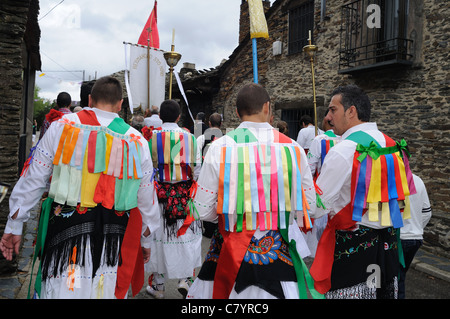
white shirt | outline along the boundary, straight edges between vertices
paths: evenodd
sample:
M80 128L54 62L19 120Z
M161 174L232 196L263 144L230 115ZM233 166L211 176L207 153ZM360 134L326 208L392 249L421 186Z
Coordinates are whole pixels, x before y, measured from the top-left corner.
M56 121L52 123L46 133L37 146L34 155L32 164L29 167L27 173L18 180L12 192L9 200L10 212L5 230L5 233L10 233L18 235L22 234L23 223L28 220L30 212L40 200L43 193L46 189L47 183L53 171L53 159L56 152L64 125ZM160 217L156 193L151 179L153 171L153 167L148 146L148 143L142 143L141 162L142 171L143 175L138 192L138 207L142 215L143 227L142 232L145 232L147 225L152 233L159 227L159 221ZM103 126L108 126L118 115L115 113L105 111L95 108L90 108L96 114L98 122ZM76 113L72 114L68 114L63 117L76 123L81 123ZM127 136L132 133L138 136L144 141L142 134L131 126L126 133ZM18 209L19 211L15 220L11 218Z
M299 131L297 139L297 143L305 149L309 149L312 142L316 135L315 134L315 127L316 126L310 125L305 128L303 128ZM323 134L323 130L318 129L318 135Z
M316 219L328 213L332 216L337 213L350 203L351 197L351 179L353 158L357 143L345 139L352 133L358 131L363 131L367 133L375 139L379 143L381 147L386 147L386 143L383 134L378 129L376 123L370 122L354 126L345 132L342 136L342 140L335 146L331 148L325 159L319 176L316 183L323 192L321 196L322 201L327 209L319 208L316 209L317 214ZM380 221L372 222L368 221L368 214L363 214L361 222L356 223L373 228L385 228L385 226L381 226Z
M410 195L410 199L411 219L404 219L404 225L400 231L400 238L403 240L412 240L410 239L423 240L423 230L429 221L431 217L432 213L431 207L426 188L421 178L414 174L413 173L413 178L415 186L417 193L413 195Z
M331 137L325 134L322 134L315 136L311 144L307 155L308 161L313 177L317 170L319 174L321 169L322 153L322 143L321 145L322 140L334 140L336 144L340 139L340 136L332 137ZM331 131L333 130L328 130Z
M149 117L146 117L144 120L144 125L149 127L153 126L155 128L161 127L163 123L158 114L154 114Z

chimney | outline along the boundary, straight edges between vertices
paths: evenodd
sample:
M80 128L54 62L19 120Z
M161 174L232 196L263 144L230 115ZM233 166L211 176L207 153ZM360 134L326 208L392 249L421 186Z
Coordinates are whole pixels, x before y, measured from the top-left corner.
M247 0L242 0L241 3L240 10L239 31L239 44L241 43L250 32L250 26L249 9ZM270 8L270 1L268 0L261 0L263 3L264 12L267 13L267 12Z

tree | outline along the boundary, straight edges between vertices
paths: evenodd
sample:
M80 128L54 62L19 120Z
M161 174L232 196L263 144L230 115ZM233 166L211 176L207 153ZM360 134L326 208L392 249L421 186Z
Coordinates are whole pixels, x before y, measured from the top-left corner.
M39 97L39 92L41 89L37 86L35 86L34 91L34 110L33 117L35 121L36 119L37 125L37 131L40 128L45 118L45 116L55 104L55 100L53 102L48 99L46 99Z

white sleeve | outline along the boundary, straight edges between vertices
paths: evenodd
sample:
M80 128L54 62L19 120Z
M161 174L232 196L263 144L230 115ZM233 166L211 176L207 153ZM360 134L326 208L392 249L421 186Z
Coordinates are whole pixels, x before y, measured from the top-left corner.
M337 213L348 203L346 199L350 200L350 187L344 187L344 185L350 185L351 179L352 163L348 161L339 153L332 148L325 158L320 174L316 181L317 185L323 193L320 197L326 209L320 208L316 208L316 216L313 218L319 218L324 215L330 213Z
M421 190L421 194L420 194L422 201L422 210L421 208L422 216L422 222L423 228L425 228L431 218L432 214L432 211L427 191L423 181L422 182L423 186Z
M314 184L313 179L305 151L301 146L300 151L301 156L300 160L301 182L303 188L310 208L310 212L309 213L310 217L314 218L316 209L316 196Z
M311 173L311 174L315 174L316 170L318 170L321 159L321 139L314 139L311 144L307 155L307 159L310 167Z
M5 233L10 233L21 236L22 232L23 223L28 220L31 210L37 205L43 194L47 189L47 185L53 170L53 160L56 149L63 126L54 121L50 126L43 137L38 143L34 152L33 158L26 172L19 179L12 191L9 201L9 205L10 211L5 229ZM11 217L18 211L16 218Z
M142 232L148 227L151 233L155 232L159 226L161 217L159 208L157 195L152 178L153 174L153 164L150 155L148 144L143 142L141 162L143 175L137 195L138 199L138 207L141 213L143 225Z
M220 163L218 161L220 158L220 147L216 147L212 144L205 157L198 179L198 186L196 194L194 198L194 204L197 210L199 219L213 222L217 221L217 200L218 196L219 174Z
M201 170L202 164L202 156L201 147L200 149L198 142L197 145L196 160L196 164L194 168L194 180L198 180L199 175Z

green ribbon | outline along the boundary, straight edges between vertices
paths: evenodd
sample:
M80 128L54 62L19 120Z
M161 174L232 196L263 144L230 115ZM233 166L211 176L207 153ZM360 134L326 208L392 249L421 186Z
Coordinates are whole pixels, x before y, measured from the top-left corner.
M396 146L382 148L377 145L373 140L368 147L364 146L361 144L357 144L356 150L361 154L357 158L360 163L367 157L365 156L369 156L376 161L382 155L392 154L396 152L400 152L400 154L403 158L403 151L405 151L409 157L411 156L407 147L406 141L402 138L401 142L396 142Z
M307 299L308 297L307 291L309 291L313 299L324 299L324 295L321 294L315 290L314 285L314 280L310 274L308 269L302 258L300 256L297 250L296 243L293 239L289 241L288 228L283 229L279 229L280 232L283 238L289 245L289 252L293 262L294 268L297 278L297 282L299 293L300 299ZM287 221L289 217L289 212L285 212ZM306 285L304 284L306 280Z
M396 146L402 157L403 159L403 152L401 151L405 151L408 157L411 157L411 155L407 146L407 143L403 138L400 142L396 141Z
M380 148L372 141L368 147L364 146L361 144L357 144L356 151L357 151L361 154L357 158L359 162L362 162L366 157L368 155L373 159L375 160L379 158L380 154Z
M32 280L32 276L35 263L38 256L42 256L45 244L46 234L47 236L48 223L53 200L53 199L49 197L42 203L40 220L39 224L38 233L36 241L34 254L33 261L31 269L30 284L29 282L28 293L27 298L30 299L30 292ZM41 264L40 262L36 277L35 286L36 293L40 296L41 290L41 281L42 277L41 272Z
M319 208L323 207L321 208L326 209L326 207L323 203L319 194L316 193L316 206Z
M190 198L187 203L188 205L191 216L193 216L195 220L199 220L200 218L198 211L194 203L192 198ZM196 214L196 217L195 214L193 212L197 213Z

